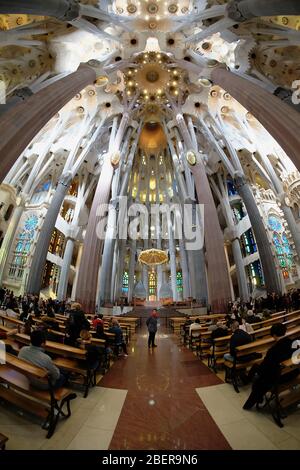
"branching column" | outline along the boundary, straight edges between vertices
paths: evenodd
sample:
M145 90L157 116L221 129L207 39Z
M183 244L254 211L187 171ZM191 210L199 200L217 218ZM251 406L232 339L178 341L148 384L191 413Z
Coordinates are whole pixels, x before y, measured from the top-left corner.
M27 293L34 294L39 294L41 286L43 273L51 238L60 209L68 190L72 180L72 175L66 174L59 181L51 203L46 215L35 249L32 261L29 275L26 289Z
M110 155L106 154L90 212L88 224L84 241L83 251L79 270L78 281L76 296L77 301L81 303L86 312L93 313L95 310L98 274L104 239L97 236L97 228L100 218L97 212L99 207L104 204L108 204L110 196L112 178L113 176L113 168L110 159Z
M236 188L244 203L255 235L263 270L267 292L281 293L281 287L273 256L272 250L267 236L266 229L263 223L255 200L251 190L244 177L236 176L234 180Z
M212 71L212 77L213 81L229 93L247 109L251 113L255 116L258 120L273 137L287 154L300 171L300 156L299 152L300 144L299 121L299 113L288 105L279 99L257 85L239 76L221 68L217 68Z

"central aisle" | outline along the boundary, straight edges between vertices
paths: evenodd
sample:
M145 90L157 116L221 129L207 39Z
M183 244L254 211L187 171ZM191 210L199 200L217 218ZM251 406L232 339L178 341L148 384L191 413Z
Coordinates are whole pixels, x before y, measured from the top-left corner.
M160 326L156 340L157 348L149 350L147 346L147 330L143 319L143 328L137 332L129 350L129 356L125 358L120 358L103 378L99 385L104 387L129 390L110 445L110 449L160 450L211 449L230 449L229 445L213 420L196 392L196 388L218 385L222 382L190 351L177 345L178 339L173 335L168 333L164 327Z

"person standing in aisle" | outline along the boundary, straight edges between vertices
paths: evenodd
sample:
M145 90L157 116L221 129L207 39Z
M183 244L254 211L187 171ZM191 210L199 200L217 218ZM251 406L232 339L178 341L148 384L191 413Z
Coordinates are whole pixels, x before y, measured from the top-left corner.
M151 316L147 319L146 324L148 328L149 335L148 340L148 348L153 348L158 346L155 343L155 336L157 331L158 313L156 309L155 308L152 312Z

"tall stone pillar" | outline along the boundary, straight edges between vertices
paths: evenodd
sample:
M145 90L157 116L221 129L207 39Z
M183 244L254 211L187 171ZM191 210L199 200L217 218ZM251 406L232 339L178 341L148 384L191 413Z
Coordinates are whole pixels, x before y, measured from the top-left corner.
M40 232L35 249L31 265L26 289L27 293L38 295L40 292L43 274L50 242L57 218L59 214L61 206L68 191L72 178L70 174L67 174L62 176L58 184Z
M0 250L0 285L1 285L5 271L7 261L15 236L20 220L24 210L24 205L21 203L19 206L15 207L14 211L7 230Z
M267 235L266 229L263 223L255 200L252 192L244 177L236 176L234 180L235 186L245 205L252 227L256 240L260 258L264 275L266 287L267 291L281 294L281 288L273 254Z
M112 206L109 211L107 222L107 227L102 258L101 272L100 277L100 282L99 297L97 303L98 305L102 305L103 303L111 301L111 286L112 278L113 256L114 249L115 243L115 234L117 218L116 211L116 203L111 200L110 205Z
M176 259L176 255L175 242L174 238L173 229L171 225L169 225L169 253L170 259L171 281L171 286L173 294L173 301L175 301L176 302L178 298L177 293L177 278Z
M233 256L236 268L236 272L238 284L239 292L239 296L242 301L245 302L249 301L249 296L248 285L245 270L245 268L242 256L239 238L236 236L231 239Z
M0 7L0 14L25 14L41 16L51 16L63 21L71 21L78 17L80 13L80 7L78 2L73 0L47 0L47 2L43 2L42 0L26 0L26 3L22 0L1 0Z
M70 271L73 253L75 243L74 239L70 238L68 238L66 244L61 271L60 276L57 294L57 299L62 301L62 300L66 299L67 290Z
M73 302L74 301L76 297L76 293L78 280L79 267L80 267L81 260L83 249L83 244L80 244L76 261L75 272L75 276L72 288L71 298Z
M132 239L130 243L131 243L130 255L129 268L129 275L128 296L128 303L132 302L133 297L134 285L135 263L136 265L136 240Z
M96 213L100 206L109 202L113 172L109 154L107 154L104 159L103 165L90 212L88 224L85 237L83 250L79 272L76 296L77 301L81 303L86 312L91 313L95 311L98 276L102 252L103 244L103 238L98 238L96 230L101 217Z
M0 117L0 128L5 129L5 133L2 133L0 141L0 156L1 160L0 175L0 181L1 183L18 158L38 133L58 111L78 93L88 85L92 83L96 80L96 74L94 70L87 66L81 66L77 71L59 80L38 92L30 97L25 101L15 106Z
M117 257L115 259L114 263L115 263L117 267L116 274L116 278L115 289L114 300L119 300L122 294L124 266L126 251L126 240L121 239L120 241L119 239L119 244L117 253Z
M208 299L208 295L207 280L206 273L205 256L203 248L202 250L197 250L191 251L191 257L193 258L194 268L194 274L195 278L194 282L195 286L195 300L199 301L205 305L207 305Z
M187 255L185 248L184 242L181 238L179 241L180 257L180 261L182 272L183 293L183 301L191 296L190 290L189 273Z
M228 302L231 298L229 278L224 249L224 241L222 232L220 227L214 200L211 191L202 159L198 156L196 164L191 167L195 182L199 203L204 205L204 227L205 241L208 269L208 278L211 308L214 313L224 312Z
M298 0L251 0L233 0L228 3L227 8L228 17L238 22L242 22L252 18L259 17L269 16L292 15L300 15L300 6Z
M300 144L299 119L299 113L278 98L254 83L247 80L220 67L214 68L211 75L213 82L221 87L229 93L251 113L252 113L273 137L287 154L300 172L300 156L299 152Z

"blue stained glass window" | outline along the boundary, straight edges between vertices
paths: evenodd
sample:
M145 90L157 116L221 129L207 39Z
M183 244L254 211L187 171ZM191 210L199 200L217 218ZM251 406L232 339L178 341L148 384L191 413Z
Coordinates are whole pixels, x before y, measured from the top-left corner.
M25 230L33 230L37 227L38 223L38 217L34 215L30 217L26 220L24 227L25 227Z
M276 252L278 255L282 255L283 253L283 249L281 241L279 234L276 233L276 231L273 235L273 241L275 246Z
M181 293L183 289L183 285L182 272L180 271L178 271L176 275L177 292Z
M125 295L126 294L128 293L129 279L128 273L126 270L123 275L122 291Z
M242 252L244 257L257 252L257 248L252 229L248 229L241 237L241 244Z
M49 181L42 183L36 188L35 192L37 193L41 192L45 192L49 190L51 183L50 179Z
M268 221L269 227L274 231L281 231L282 229L282 225L280 221L277 217L273 216L269 216Z
M36 215L32 215L25 220L23 228L17 237L16 244L12 261L10 265L9 276L13 278L22 279L25 265L26 266L28 256L30 252L31 246L35 236L35 232L38 225L38 218Z
M16 248L16 252L21 252L23 248L23 244L21 241L17 243Z
M228 194L229 196L233 196L237 194L238 194L233 182L231 180L227 180L227 184Z

